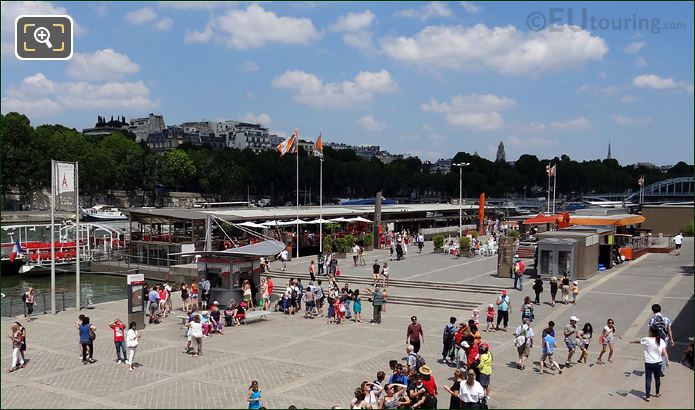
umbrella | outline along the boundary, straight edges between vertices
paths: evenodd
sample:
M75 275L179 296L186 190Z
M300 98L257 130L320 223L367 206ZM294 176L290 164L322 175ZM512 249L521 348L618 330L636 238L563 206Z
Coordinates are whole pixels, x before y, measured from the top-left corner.
M315 224L324 223L328 223L331 221L321 218L310 221L307 221L308 224Z
M277 221L267 221L260 224L261 225L265 227L272 227L281 224Z
M307 222L303 220L299 219L294 219L296 220L293 220L285 222L278 222L278 225L282 226L291 225L302 224L306 224Z
M527 225L540 224L546 224L550 223L554 224L557 223L557 218L559 218L555 215L548 215L538 214L537 216L527 219L523 221L523 224Z
M329 219L330 222L349 222L349 220L343 217L339 217L335 218Z
M347 221L352 222L365 222L369 223L373 222L365 218L359 216L357 217L347 219Z
M251 228L261 228L265 229L266 227L266 225L257 224L253 222L249 221L244 222L239 224L238 225Z

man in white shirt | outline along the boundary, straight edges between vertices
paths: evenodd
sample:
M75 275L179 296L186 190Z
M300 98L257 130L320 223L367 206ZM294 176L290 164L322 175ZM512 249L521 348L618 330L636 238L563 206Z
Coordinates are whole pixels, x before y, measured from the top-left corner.
M286 248L280 252L280 259L282 263L282 267L281 270L284 271L286 270L286 267L288 259L288 252Z
M352 256L355 268L356 267L357 267L358 260L360 248L356 243L352 248Z
M680 255L680 250L682 246L683 239L683 235L679 232L676 236L673 237L673 240L675 244L675 251L676 255Z

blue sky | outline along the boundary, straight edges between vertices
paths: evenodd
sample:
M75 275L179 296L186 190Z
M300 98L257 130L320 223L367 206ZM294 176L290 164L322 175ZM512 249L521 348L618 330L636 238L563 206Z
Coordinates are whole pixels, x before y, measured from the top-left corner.
M492 159L498 143L503 140L510 160L528 152L543 157L565 154L579 160L605 157L609 139L615 156L621 163L650 162L669 165L681 160L693 164L693 2L614 3L348 2L259 3L157 2L108 3L2 2L2 112L17 111L28 114L34 124L59 123L80 129L93 126L97 115L143 116L149 112L163 113L166 124L205 119L238 119L259 121L285 136L297 125L303 138L314 138L322 129L326 140L355 144L378 144L391 152L414 154L429 160L449 158L458 151L476 152ZM55 14L68 13L77 24L72 61L17 61L12 48L14 18L20 14Z

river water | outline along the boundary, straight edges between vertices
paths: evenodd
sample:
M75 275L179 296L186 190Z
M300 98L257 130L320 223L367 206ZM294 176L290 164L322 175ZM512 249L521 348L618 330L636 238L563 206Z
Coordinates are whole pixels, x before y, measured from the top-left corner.
M51 306L50 295L50 274L46 275L30 275L2 276L1 291L5 296L1 301L2 316L16 316L23 313L23 304L20 295L25 292L28 287L34 287L36 296L34 309L36 313L43 313L44 309L48 312ZM90 273L82 271L80 276L81 288L81 302L82 306L92 303L99 303L123 299L127 297L126 277ZM75 307L75 272L69 272L56 274L56 305L58 310L62 310L63 306L68 307Z

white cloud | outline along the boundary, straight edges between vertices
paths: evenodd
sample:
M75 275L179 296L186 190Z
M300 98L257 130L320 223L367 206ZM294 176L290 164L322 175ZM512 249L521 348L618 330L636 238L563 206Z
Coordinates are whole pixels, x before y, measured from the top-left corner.
M154 28L164 31L169 30L173 27L173 22L169 17L165 17L161 19L156 23L155 22Z
M385 125L377 120L372 116L364 116L354 121L361 127L365 130L371 132L379 132L385 130Z
M624 103L631 103L636 101L638 99L634 96L630 95L625 95L621 97L620 101Z
M14 30L16 18L20 15L62 15L69 14L65 8L54 4L50 2L26 1L2 1L0 4L1 26L1 50L2 54L14 54ZM85 30L73 19L73 32L77 35L83 34Z
M477 94L470 95L458 95L453 97L450 102L440 102L432 97L428 102L421 104L421 109L425 112L432 112L445 113L445 119L451 125L459 127L481 130L489 130L501 128L505 123L499 111L516 106L516 102L512 99L505 97L500 97L490 94L481 95Z
M86 111L98 109L103 110L124 110L129 112L153 109L159 102L151 99L149 89L142 81L132 82L108 82L101 84L94 84L82 81L72 82L56 82L49 79L42 73L38 73L24 78L20 84L10 86L2 99L2 112L17 111L34 117L45 118L66 110L81 110Z
M316 75L297 70L288 70L272 80L272 87L291 90L295 92L294 99L303 104L319 108L345 108L361 106L370 102L375 94L388 94L396 91L398 87L391 77L388 71L384 70L377 72L361 72L351 81L343 81L339 83L325 83Z
M644 118L638 118L630 117L619 114L613 114L612 118L615 123L621 126L640 125L650 123L652 122L652 119L648 117Z
M556 131L565 131L576 130L591 129L591 122L584 117L580 116L564 121L556 121L548 123L538 122L533 122L520 127L523 129L529 130L533 132Z
M109 48L108 49L98 50L93 53L75 53L67 63L66 73L72 79L86 81L100 81L117 80L134 73L138 72L140 69L139 65L131 61L127 55L118 53Z
M583 92L587 92L599 95L603 95L614 96L621 93L625 91L625 87L621 86L607 85L609 86L600 86L594 85L584 84L579 87L579 91Z
M280 16L271 11L267 11L257 4L251 4L244 10L233 9L222 15L211 18L203 31L187 31L185 39L185 43L208 42L214 38L222 42L231 48L240 49L256 48L272 42L287 44L306 44L320 37L321 33L316 30L310 19Z
M270 126L272 122L271 117L266 113L261 113L257 115L254 113L248 113L241 117L241 121L253 124L260 124L266 127Z
M342 38L345 44L349 46L367 51L373 51L375 48L372 40L373 34L369 29L375 18L374 14L371 11L367 10L361 13L356 13L350 12L343 16L339 16L335 23L329 26L329 30L343 33Z
M285 139L288 137L288 133L284 131L278 130L272 130L274 131L269 131L269 134L272 135L277 135L277 136Z
M259 68L255 61L251 60L247 60L242 63L240 67L242 71L251 72L257 71L260 69Z
M635 41L637 42L632 42L625 46L623 50L626 53L631 54L635 54L639 52L645 47L646 43L647 42L641 41Z
M231 3L229 2L203 1L163 1L159 2L158 6L164 8L170 8L178 10L211 10L219 6Z
M638 56L635 60L634 65L641 68L646 66L648 64L643 56Z
M489 28L481 23L472 27L456 26L427 26L412 37L383 37L380 42L382 51L394 60L428 69L448 69L457 70L475 68L491 69L504 74L528 74L535 75L542 71L555 71L575 68L586 61L599 60L608 52L608 47L603 39L586 31L566 26L556 31L545 30L538 32L523 33L513 26L497 27Z
M483 11L483 8L475 4L471 1L460 1L461 6L463 6L463 7L466 12L474 14Z
M434 1L415 9L406 9L396 13L397 16L406 17L416 17L423 21L433 18L440 17L444 18L453 16L453 12L449 8L446 3L442 2Z
M137 25L142 25L149 22L156 21L157 15L151 7L147 7L130 12L125 15L126 20L132 24Z
M637 87L648 88L660 90L678 90L685 91L692 95L693 91L693 85L684 81L676 81L671 78L663 78L653 74L645 74L637 76L633 80L633 84Z
M331 31L340 32L354 31L363 30L369 27L374 20L375 16L371 11L367 10L365 12L357 13L350 12L345 15L338 17L335 23L332 24L329 28Z

